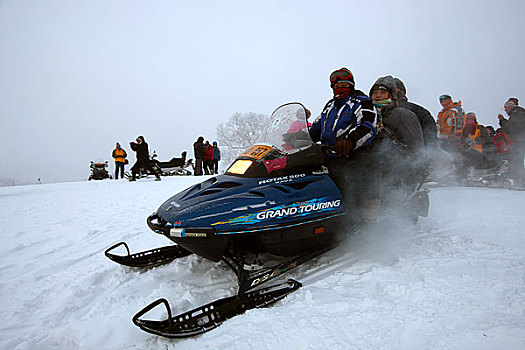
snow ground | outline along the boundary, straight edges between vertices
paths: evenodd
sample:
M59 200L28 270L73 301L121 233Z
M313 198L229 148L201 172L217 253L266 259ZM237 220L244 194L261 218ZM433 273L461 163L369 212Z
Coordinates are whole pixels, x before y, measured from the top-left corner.
M126 241L133 252L169 244L168 240L151 232L145 222L146 217L171 195L204 178L176 177L157 182L146 178L133 183L111 180L0 188L0 307L0 348L9 349L375 349L525 349L525 236L522 228L525 205L525 192L482 188L433 188L430 193L431 207L429 217L421 219L415 227L407 228L400 223L377 225L350 237L344 245L293 271L288 276L303 282L303 287L270 308L254 310L230 320L211 332L191 339L175 340L165 339L142 332L132 324L131 318L141 308L160 297L168 298L175 314L236 292L236 278L223 263L216 264L191 256L145 272L116 265L104 256L104 249L117 242Z

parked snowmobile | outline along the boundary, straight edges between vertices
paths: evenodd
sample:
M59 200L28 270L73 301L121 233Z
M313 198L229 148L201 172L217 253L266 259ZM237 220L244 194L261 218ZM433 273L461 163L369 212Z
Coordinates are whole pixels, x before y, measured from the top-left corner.
M185 151L181 153L181 158L174 157L170 161L164 162L159 161L155 159L157 156L155 152L152 157L153 159L152 161L159 171L160 175L165 176L173 176L177 175L188 176L192 174L191 168L194 170L193 160L191 159L187 160L186 157L187 152Z
M92 180L102 180L107 178L112 179L112 177L109 173L106 168L108 167L108 161L104 161L100 158L98 158L94 161L90 161L90 167L91 173L88 179L89 181Z
M434 181L439 185L445 185L477 187L512 188L514 182L509 177L508 160L504 159L500 154L484 155L478 159L483 161L474 166L464 154L471 149L472 143L461 149L459 147L457 153L446 151L438 148L437 156L445 154L449 157L440 157L441 163L433 162L438 165L429 175L428 181Z
M470 187L482 187L505 188L509 189L513 187L513 180L509 178L508 160L500 160L496 166L486 169L476 169L472 167L468 168L468 173L466 177L463 181L463 185Z
M154 158L157 156L154 151L154 154L149 157L150 159L150 163L151 167L156 173L161 174L161 170L157 163L158 161ZM155 176L155 174L142 167L140 167L139 171L136 175L136 178L145 178L151 175ZM129 180L132 176L130 172L126 171L123 175Z
M222 175L218 175L190 187L167 200L147 220L148 226L155 232L165 236L177 244L131 255L126 243L120 242L104 251L107 257L121 264L139 267L160 265L179 257L195 254L214 262L225 261L238 276L239 290L237 296L218 300L180 315L172 316L168 301L160 299L147 306L133 317L133 322L144 331L167 337L187 337L205 332L218 326L225 320L254 307L263 307L283 298L301 286L299 282L293 280L263 289L256 288L309 260L337 246L342 240L347 229L345 219L346 214L340 192L323 165L326 152L334 152L330 148L314 143L307 132L299 131L293 138L289 137L290 124L296 120L296 115L301 112L306 115L304 106L298 103L288 103L275 110L262 141L251 147L239 156ZM161 303L167 308L168 318L162 321L143 319L144 315ZM122 245L127 251L127 255L116 255L111 251ZM269 266L269 260L276 262L276 257L280 257L279 263Z

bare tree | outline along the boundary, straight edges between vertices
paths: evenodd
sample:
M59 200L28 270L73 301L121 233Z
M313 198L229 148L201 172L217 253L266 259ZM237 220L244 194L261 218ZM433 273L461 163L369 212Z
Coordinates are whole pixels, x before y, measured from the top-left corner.
M7 177L1 176L0 177L0 187L5 186L15 186L15 180L12 179Z
M230 165L241 152L246 150L258 141L267 129L270 123L270 116L264 114L250 113L234 113L225 124L219 124L216 131L217 137L221 151L221 162L226 167Z

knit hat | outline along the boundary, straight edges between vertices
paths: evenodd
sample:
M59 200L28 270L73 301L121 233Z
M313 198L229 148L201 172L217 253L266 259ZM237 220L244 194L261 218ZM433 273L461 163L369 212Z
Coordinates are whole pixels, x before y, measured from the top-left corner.
M446 100L450 100L452 99L450 95L444 94L440 96L439 99L440 102Z
M513 108L517 106L518 106L518 99L516 98L509 98L509 99L506 103L505 101L504 107L509 108Z
M468 112L466 115L466 119L467 121L471 120L475 122L477 122L477 118L475 113L473 112Z

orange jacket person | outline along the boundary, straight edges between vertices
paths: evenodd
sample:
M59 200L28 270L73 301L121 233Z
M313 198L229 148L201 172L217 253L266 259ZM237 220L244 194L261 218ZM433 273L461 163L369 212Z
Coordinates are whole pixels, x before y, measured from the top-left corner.
M121 147L121 146L117 141L116 146L117 147L113 150L112 155L115 161L115 180L119 179L118 178L119 170L122 178L124 178L124 165L127 164L126 161L127 154L125 150Z
M442 139L459 138L465 126L465 113L461 106L461 101L454 103L450 95L441 95L439 100L443 108L438 114L437 122L436 122L438 129L438 138Z

